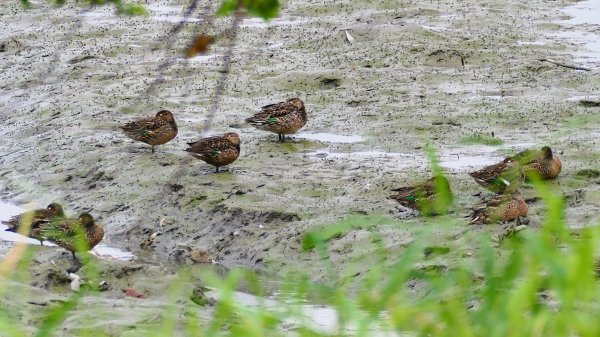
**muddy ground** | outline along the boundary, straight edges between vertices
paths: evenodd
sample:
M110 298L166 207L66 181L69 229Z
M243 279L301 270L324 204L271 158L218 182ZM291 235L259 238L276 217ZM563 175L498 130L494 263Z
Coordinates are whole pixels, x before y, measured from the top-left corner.
M429 221L387 199L390 189L427 178L432 170L425 150L429 144L438 153L457 197L454 213L431 221L441 224L428 237L430 244L452 247L452 251L434 262L446 266L476 254L476 249L465 244L465 236L502 233L501 225L466 228L465 209L487 194L466 173L528 147L551 146L564 162L560 179L549 183L554 191L568 197L566 217L570 226L577 229L598 222L599 177L577 176L579 170L596 168L600 155L597 147L599 71L577 71L537 60L543 57L574 64L574 53L584 48L563 35L584 28L570 26L561 8L575 1L380 1L349 1L330 3L303 0L285 1L279 18L267 25L255 18L242 21L229 78L211 132L237 131L242 137L242 154L226 173L213 174L213 168L185 154L185 143L200 137L221 71L228 40L221 37L207 55L190 60L181 59L182 50L198 30L218 35L229 27L231 18L217 18L211 26L194 21L187 24L171 49L154 51L181 13L184 1L148 1L149 18L117 17L109 7L86 12L70 43L68 37L80 9L71 5L56 10L41 1L25 12L16 2L4 0L0 10L1 74L0 186L3 200L17 203L62 201L71 215L88 210L106 227L105 243L135 253L139 260L132 262L102 260L100 267L116 288L93 300L94 305L123 304L119 288L132 285L150 294L155 290L144 278L172 270L167 257L179 244L209 251L225 267L244 266L275 273L303 269L319 280L327 274L317 254L300 249L304 233L339 221L353 214L382 216L399 221L355 230L330 242L330 256L338 272L345 273L351 261L358 261L351 270L353 276L369 269L375 236L391 251L390 264L401 258L403 250ZM304 99L310 119L300 135L285 143L278 143L276 136L245 126L242 121L261 106L293 97ZM161 109L173 110L180 129L178 137L151 154L145 144L132 142L117 130L118 125L140 116L151 115ZM48 296L65 296L69 287L54 288L45 273L34 273L31 281L17 285ZM541 225L545 208L532 187L523 191L530 200L529 226L533 231ZM40 248L34 258L44 271L51 267L45 262L66 256L55 248ZM158 75L157 67L168 58L176 58L164 74L164 82L149 95L144 93ZM473 144L474 135L491 136L492 132L501 145ZM125 269L141 266L124 282L107 271ZM593 69L600 65L598 60L582 64ZM11 244L2 241L0 251L6 252ZM147 238L158 231L155 241L148 245ZM349 44L344 29L355 39Z

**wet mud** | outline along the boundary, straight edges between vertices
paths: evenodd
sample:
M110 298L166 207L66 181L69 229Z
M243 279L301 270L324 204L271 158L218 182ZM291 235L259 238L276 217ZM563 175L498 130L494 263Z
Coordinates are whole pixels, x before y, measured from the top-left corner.
M302 235L355 214L381 216L396 220L394 224L358 229L330 241L331 268L343 273L352 262L356 274L369 269L374 235L399 258L425 225L444 223L428 237L428 245L448 247L452 252L435 258L435 265L448 265L476 254L476 249L465 245L464 236L482 234L497 235L503 229L498 225L467 228L464 211L487 194L467 174L525 148L551 146L564 162L560 177L548 183L553 191L566 197L566 220L573 230L598 223L599 177L591 173L598 165L598 94L600 57L593 43L598 24L580 21L559 6L581 5L587 2L503 1L404 1L315 3L302 0L284 2L280 17L268 23L248 18L241 24L229 78L210 133L237 132L242 140L240 158L222 173L184 153L185 143L200 138L223 63L228 38L217 39L208 54L187 60L181 55L198 30L217 35L229 27L231 18L217 18L210 29L196 16L188 21L170 50L152 50L181 17L183 1L149 1L150 16L139 18L117 17L109 7L87 11L69 44L66 37L81 10L71 5L58 10L41 2L24 12L16 2L0 6L4 28L0 34L0 109L4 125L0 131L0 199L14 204L62 202L69 214L90 211L106 229L105 245L134 253L136 261L99 258L99 270L115 287L86 304L92 306L116 305L115 312L138 312L112 328L150 319L157 308L168 306L164 298L151 296L174 279L175 272L152 284L144 279L173 264L178 251L204 251L225 268L243 266L276 274L301 269L320 280L328 274L316 253L302 251ZM434 149L457 197L454 212L437 220L424 219L387 198L391 189L428 178L432 172L426 149ZM300 133L285 143L277 142L277 136L244 125L243 120L264 105L299 96L305 102L310 121ZM180 130L177 138L150 153L149 146L129 140L118 129L118 125L140 116L154 115L161 108L173 111ZM56 247L37 247L31 281L11 286L29 289L47 300L68 296L68 282L55 275L47 261L65 258ZM531 185L522 192L529 201L528 229L535 230L542 225L546 208ZM120 293L125 286L148 292L149 304L133 304ZM169 58L173 62L151 94L145 94L161 63ZM544 58L593 69L581 72L539 60ZM0 240L0 254L5 255L13 243ZM481 145L472 139L498 139Z

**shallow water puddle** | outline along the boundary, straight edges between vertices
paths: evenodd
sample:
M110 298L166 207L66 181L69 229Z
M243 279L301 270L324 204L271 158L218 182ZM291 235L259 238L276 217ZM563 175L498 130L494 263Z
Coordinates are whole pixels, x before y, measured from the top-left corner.
M598 31L596 29L595 32L584 32L580 31L562 32L554 36L566 39L570 42L580 43L584 45L587 52L578 51L574 54L580 58L574 60L580 62L587 62L600 63L600 34L594 33ZM560 22L572 25L600 25L600 0L587 0L566 7L561 10L572 18Z
M240 27L249 27L266 28L270 26L293 25L304 23L307 21L303 20L293 20L293 21L280 18L276 18L269 21L268 22L261 18L250 18L248 19L244 19L240 25Z
M300 133L294 136L296 138L311 140L316 141L334 143L355 143L363 141L365 139L361 136L357 135L351 135L347 136L327 133Z
M494 164L502 160L502 157L487 157L480 155L470 155L455 153L457 154L444 154L441 158L440 165L445 168L458 170L467 168L472 169L480 168L486 166Z
M177 59L180 61L191 62L195 62L202 63L213 60L214 59L220 58L224 55L220 54L212 54L208 55L198 55L188 59L183 58Z
M131 252L123 251L119 249L107 246L103 244L98 244L93 250L99 257L130 261L136 258ZM25 237L16 233L5 231L7 227L4 225L0 224L0 239L13 242L23 241L29 244L36 245L40 244L38 240ZM24 208L4 202L0 200L0 221L5 221L14 216L27 210ZM44 246L57 246L49 242L44 242Z
M117 22L118 17L113 8L111 7L99 7L92 10L87 11L82 13L81 16L86 24L97 26L109 24Z
M525 45L538 46L542 46L547 44L547 42L541 41L516 41L517 43L517 45Z
M472 145L474 146L450 148L442 152L440 156L440 165L445 168L457 170L478 168L494 164L504 159L497 154L493 154L499 149L497 147L481 145Z
M377 150L369 151L347 152L334 152L319 150L320 151L309 152L306 154L310 157L325 158L349 158L353 157L368 158L378 158L399 157L416 158L415 154L396 153L390 152L386 152Z
M285 320L285 324L301 324L322 333L333 334L342 331L346 333L360 332L364 335L365 331L359 330L358 326L354 324L348 324L342 330L339 324L339 317L337 312L334 308L322 305L305 304L281 302L280 300L260 297L240 292L233 292L233 300L239 304L250 307L260 307L282 312L282 313L289 312L290 306L294 306L301 318L289 318ZM393 331L383 331L383 329L368 329L368 335L377 337L394 336L402 336L398 333ZM220 297L217 291L211 290L206 293L210 297L217 299Z
M600 0L590 0L586 1L578 2L570 6L564 8L562 11L568 15L573 17L565 22L576 25L579 24L600 24Z

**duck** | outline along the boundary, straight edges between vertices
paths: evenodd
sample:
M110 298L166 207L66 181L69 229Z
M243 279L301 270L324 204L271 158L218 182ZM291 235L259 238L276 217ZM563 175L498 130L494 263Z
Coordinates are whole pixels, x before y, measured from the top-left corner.
M519 192L511 194L495 195L472 207L469 224L488 224L500 221L511 221L521 217L527 216L528 212L528 206L523 197Z
M510 193L515 191L521 185L524 180L524 176L518 164L512 161L506 161L506 160L496 164L487 166L479 170L469 173L470 176L481 186L497 194L502 194L508 191Z
M59 220L65 217L62 205L58 203L51 203L45 208L22 213L11 217L9 220L1 222L8 227L6 231L18 233L23 226L29 229L28 236L40 241L40 244L43 245L43 238L35 235L35 231L32 231L33 224L38 223L50 222Z
M36 222L32 227L32 231L35 236L43 238L71 252L74 260L76 260L76 252L88 251L94 248L97 244L101 242L104 236L104 230L102 225L96 223L93 217L88 213L83 213L77 218L66 218L61 220L57 220L49 222Z
M231 164L239 157L240 151L240 138L238 134L234 132L230 132L219 136L214 136L201 139L198 141L188 143L189 147L185 150L194 157L216 167L216 172L219 173L219 168Z
M173 114L167 110L162 110L156 113L155 117L149 117L129 122L120 127L128 137L134 140L143 142L152 146L152 154L155 150L155 146L164 144L170 141L176 137L178 130Z
M562 163L559 156L553 154L552 150L549 146L545 146L538 150L531 150L531 149L523 151L514 156L505 158L504 162L513 163L518 163L522 167L521 169L526 179L530 179L534 177L544 180L557 178L562 168Z
M303 101L298 98L291 98L286 101L268 105L262 107L260 112L246 119L245 122L249 123L258 129L278 133L279 141L284 142L286 138L285 135L295 133L303 127L304 127L308 120L308 118Z
M391 191L396 193L388 198L398 201L402 206L417 210L428 215L435 215L446 212L453 200L453 196L448 179L441 175L437 175L425 181L412 186L400 187Z

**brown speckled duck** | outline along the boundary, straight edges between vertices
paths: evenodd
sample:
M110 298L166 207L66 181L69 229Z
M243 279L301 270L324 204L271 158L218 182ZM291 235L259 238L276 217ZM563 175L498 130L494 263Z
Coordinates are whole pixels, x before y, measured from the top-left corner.
M152 146L152 153L154 153L154 146L165 144L177 136L178 129L172 113L167 110L162 110L157 113L155 117L150 117L130 122L120 127L128 137L134 140L143 142Z
M524 180L524 176L521 172L518 164L514 162L505 160L505 161L485 167L477 171L469 173L479 185L495 193L500 194L504 193L508 191L510 193L515 191L521 185Z
M412 186L402 187L391 191L399 193L392 195L388 198L398 201L403 206L418 210L426 214L433 215L442 213L446 211L453 201L453 197L449 182L445 177L440 175L429 179L419 184Z
M260 112L246 119L245 122L249 123L259 129L277 133L280 141L285 141L285 135L295 133L307 123L308 118L303 101L298 98L293 98L286 101L273 104L262 107Z
M5 231L18 232L22 225L29 228L29 232L28 236L38 240L43 246L43 238L35 235L32 225L36 223L51 222L64 218L64 212L62 206L57 203L52 203L44 209L39 209L19 214L12 217L9 220L1 222L8 227ZM28 221L28 223L23 223L24 221Z
M527 216L528 212L528 206L521 194L517 192L511 195L509 194L494 196L473 207L469 223L472 224L487 224L499 221L510 221L522 217Z
M240 139L238 134L233 132L226 133L221 136L214 136L202 139L196 142L188 143L190 147L185 150L196 158L216 167L216 172L219 172L219 167L228 165L235 161L239 156L240 152Z
M89 213L83 213L76 219L65 219L49 222L39 222L34 224L32 230L37 237L41 237L71 252L75 260L76 258L75 253L90 250L98 244L104 238L104 229L100 224L96 224L94 219Z
M557 177L561 170L562 166L562 162L558 156L554 155L550 147L545 146L538 150L526 150L521 152L514 156L506 158L504 161L517 163L522 166L522 171L526 178L530 178L535 176L541 179L552 179Z

